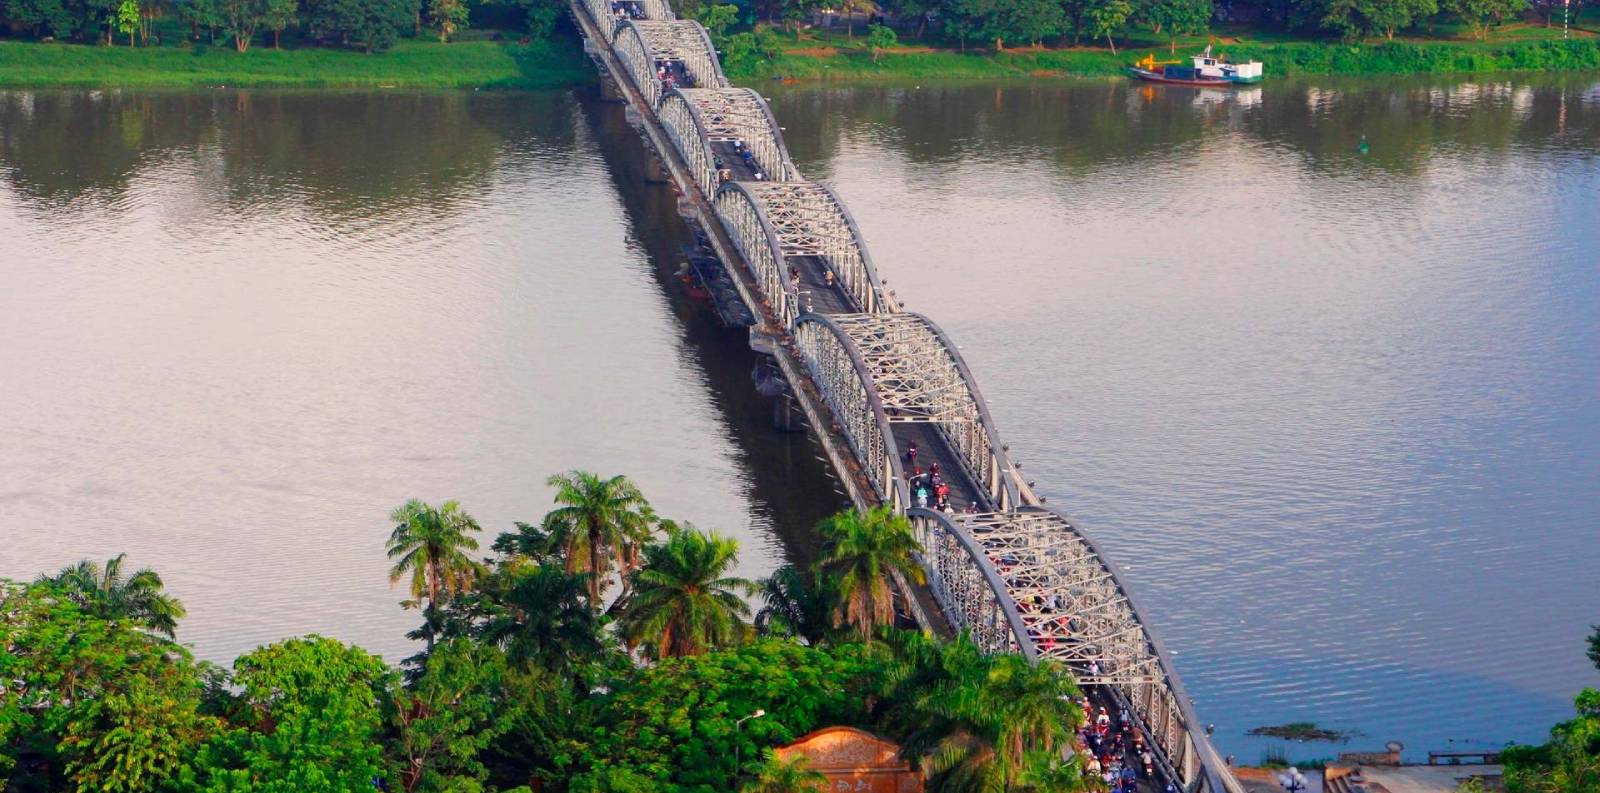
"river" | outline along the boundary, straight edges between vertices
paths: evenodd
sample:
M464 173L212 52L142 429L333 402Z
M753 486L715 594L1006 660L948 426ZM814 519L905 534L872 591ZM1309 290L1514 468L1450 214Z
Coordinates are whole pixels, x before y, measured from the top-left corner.
M1346 746L1289 746L1299 759L1401 739L1411 752L1537 739L1596 675L1581 654L1587 624L1600 620L1600 164L1600 78L1284 83L1234 95L1094 82L767 88L796 162L809 177L831 181L852 209L891 288L960 342L1028 479L1082 522L1124 567L1223 750L1253 763L1274 743L1243 735L1249 727L1302 720L1363 733ZM86 556L155 565L190 608L180 636L217 661L284 635L320 631L402 658L414 619L385 580L386 511L407 498L460 499L493 534L548 508L547 475L573 466L634 476L662 513L740 537L746 576L814 552L809 525L842 501L805 437L776 432L748 377L755 358L671 277L686 237L664 186L643 188L643 157L618 108L567 94L217 93L0 92L0 532L0 575L27 577Z

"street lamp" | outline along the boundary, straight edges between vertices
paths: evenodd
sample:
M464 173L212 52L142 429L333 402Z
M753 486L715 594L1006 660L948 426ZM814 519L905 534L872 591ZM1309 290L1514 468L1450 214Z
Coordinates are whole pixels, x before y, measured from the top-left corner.
M744 722L753 719L763 717L767 713L762 709L757 709L752 713L735 721L735 784L737 785L739 778L742 774L742 770L740 764L740 757L741 743L739 739L739 732Z
M1284 773L1279 774L1278 779L1281 785L1287 793L1300 793L1306 789L1307 785L1306 780L1302 773L1294 766L1290 766Z

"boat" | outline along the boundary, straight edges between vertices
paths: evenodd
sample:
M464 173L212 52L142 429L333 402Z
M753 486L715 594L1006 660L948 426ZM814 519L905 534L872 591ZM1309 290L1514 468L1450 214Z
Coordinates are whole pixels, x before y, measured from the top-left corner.
M1212 47L1208 45L1202 53L1191 56L1192 66L1183 66L1180 61L1156 61L1153 54L1129 67L1130 73L1136 78L1147 81L1170 84L1209 87L1225 87L1258 83L1263 77L1262 64L1258 61L1235 63L1212 55Z

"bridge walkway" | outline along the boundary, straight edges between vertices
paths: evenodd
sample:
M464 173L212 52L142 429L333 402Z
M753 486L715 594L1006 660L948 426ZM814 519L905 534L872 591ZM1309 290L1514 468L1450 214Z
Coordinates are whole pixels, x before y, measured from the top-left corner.
M789 162L777 123L767 110L765 120L728 85L705 29L692 21L675 22L662 0L637 0L650 22L615 24L609 0L574 0L572 10L591 53L629 106L628 119L643 135L679 193L679 213L696 221L761 323L751 331L751 346L773 357L821 446L858 507L887 502L915 521L938 610L990 648L1057 658L1073 666L1096 702L1127 704L1140 731L1153 738L1162 775L1189 793L1238 793L1237 785L1206 739L1157 638L1149 634L1118 575L1090 541L1023 487L1000 444L981 396L953 343L929 319L899 310L891 296L882 294L853 222L838 202L830 239L818 224L828 211L801 196L807 184ZM733 147L732 134L756 146L764 164L784 163L774 185L740 205L754 187L718 188L708 153L722 160L732 182L763 182ZM949 513L908 505L903 470L935 464L949 488ZM731 89L738 132L696 109L722 99L678 97L668 102L656 69L672 69L671 87ZM1059 596L1076 621L1051 635L1033 607L1042 588ZM848 236L844 255L815 241L835 243ZM1000 559L1025 556L1029 565L1001 565ZM848 272L854 279L852 293L839 283ZM919 453L913 463L904 455L914 442Z

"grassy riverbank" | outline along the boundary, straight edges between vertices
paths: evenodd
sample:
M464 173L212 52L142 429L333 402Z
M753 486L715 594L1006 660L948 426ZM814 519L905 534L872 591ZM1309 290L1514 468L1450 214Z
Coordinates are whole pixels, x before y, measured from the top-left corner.
M1408 39L1359 45L1330 41L1278 41L1231 36L1219 36L1221 52L1232 58L1262 60L1268 76L1323 75L1467 74L1500 72L1600 70L1600 36L1581 30L1575 38L1564 41L1548 37L1538 27L1509 30L1499 39L1486 42L1450 39ZM1128 64L1152 52L1158 59L1172 59L1168 44L1134 40L1132 48L1119 48L1115 55L1106 47L1010 49L1000 53L976 49L966 51L916 46L915 40L882 51L874 61L860 36L850 40L838 35L798 40L784 35L781 54L767 67L734 76L751 84L775 78L803 81L822 80L982 79L1032 77L1122 77ZM1178 41L1177 53L1181 57L1206 45L1207 38L1195 37Z
M573 38L560 37L548 43L522 44L470 40L445 44L429 41L403 41L391 50L374 54L311 47L279 50L257 47L240 54L227 47L201 46L114 47L0 40L0 87L227 87L505 89L559 88L592 81L596 75Z

